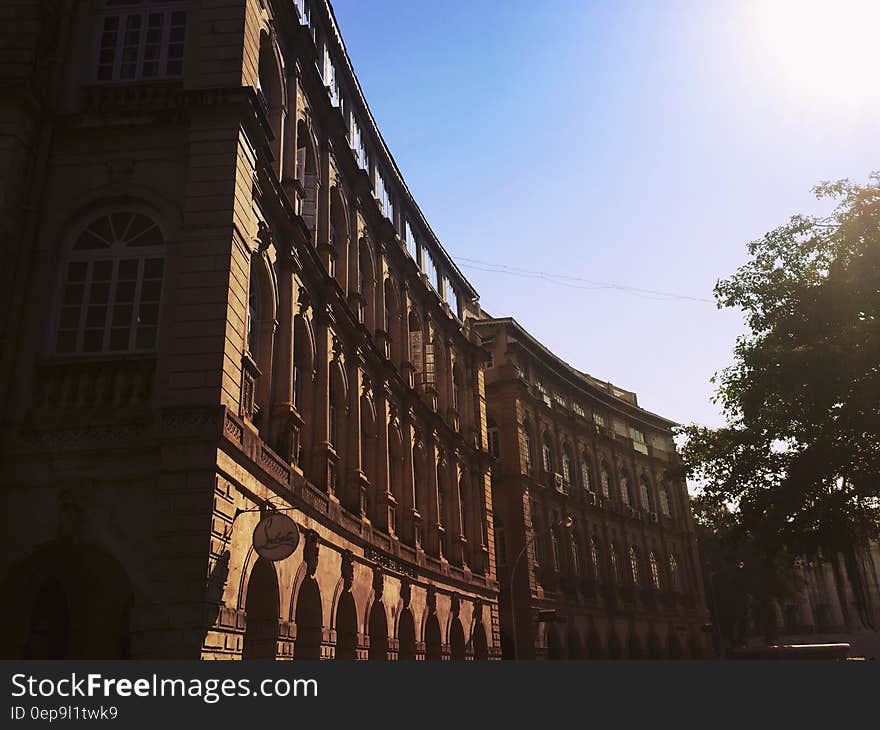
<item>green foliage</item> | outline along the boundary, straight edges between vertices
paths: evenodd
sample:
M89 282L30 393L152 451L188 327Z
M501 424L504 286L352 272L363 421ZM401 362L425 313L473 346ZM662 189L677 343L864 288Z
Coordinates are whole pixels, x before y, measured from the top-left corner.
M719 307L741 309L750 331L736 340L733 364L716 376L718 402L722 405L727 424L719 430L692 424L680 430L686 437L682 455L685 474L701 483L701 499L729 507L737 529L762 550L771 562L786 552L809 556L821 551L848 552L867 538L876 536L880 514L880 175L875 173L864 186L846 180L815 187L816 197L836 200L836 209L829 218L798 216L749 245L750 260L729 278L718 282L715 291ZM861 576L849 575L858 595Z

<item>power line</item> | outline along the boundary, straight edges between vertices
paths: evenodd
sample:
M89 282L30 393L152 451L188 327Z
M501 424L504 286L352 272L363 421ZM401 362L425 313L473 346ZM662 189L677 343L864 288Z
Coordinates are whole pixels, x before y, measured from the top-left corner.
M450 254L454 260L461 263L463 267L488 273L497 273L524 278L539 279L548 283L569 288L594 291L603 290L614 290L655 301L690 301L714 304L713 300L707 298L649 289L635 287L613 282L606 282L587 279L583 277L528 269Z

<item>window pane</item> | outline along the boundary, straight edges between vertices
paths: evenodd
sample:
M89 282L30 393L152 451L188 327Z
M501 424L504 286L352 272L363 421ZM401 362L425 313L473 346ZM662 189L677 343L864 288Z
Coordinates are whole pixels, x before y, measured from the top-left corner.
M141 38L142 15L127 15L122 52L120 72L120 78L125 79L134 79L136 76L138 55Z

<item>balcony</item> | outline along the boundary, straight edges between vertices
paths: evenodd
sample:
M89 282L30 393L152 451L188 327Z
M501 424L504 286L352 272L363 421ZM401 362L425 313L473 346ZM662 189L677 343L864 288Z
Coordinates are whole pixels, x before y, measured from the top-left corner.
M145 408L149 405L152 397L156 359L154 355L146 356L129 356L56 359L45 363L38 367L35 380L36 385L35 402L39 410L50 411L70 410L85 415L91 420L103 413L110 415L118 415L117 411Z

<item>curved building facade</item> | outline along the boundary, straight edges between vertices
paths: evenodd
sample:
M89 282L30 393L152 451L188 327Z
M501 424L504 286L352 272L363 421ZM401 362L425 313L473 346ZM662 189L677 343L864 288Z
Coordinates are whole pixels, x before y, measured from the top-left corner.
M504 656L508 658L593 659L701 658L711 655L711 639L692 515L685 482L675 475L678 457L672 436L672 422L638 406L636 394L582 373L554 355L511 318L484 318L476 326L490 355L485 372L488 408L488 438L493 457L492 484Z
M0 567L3 582L2 653L12 657L82 657L483 659L501 656L481 346L473 323L480 313L477 295L436 239L384 144L355 77L330 7L324 0L75 0L5 4L24 29L4 66L3 143L6 277L0 386L4 389L1 498L11 519ZM278 511L300 525L300 541L293 555L274 563L256 555L251 536L261 518Z

